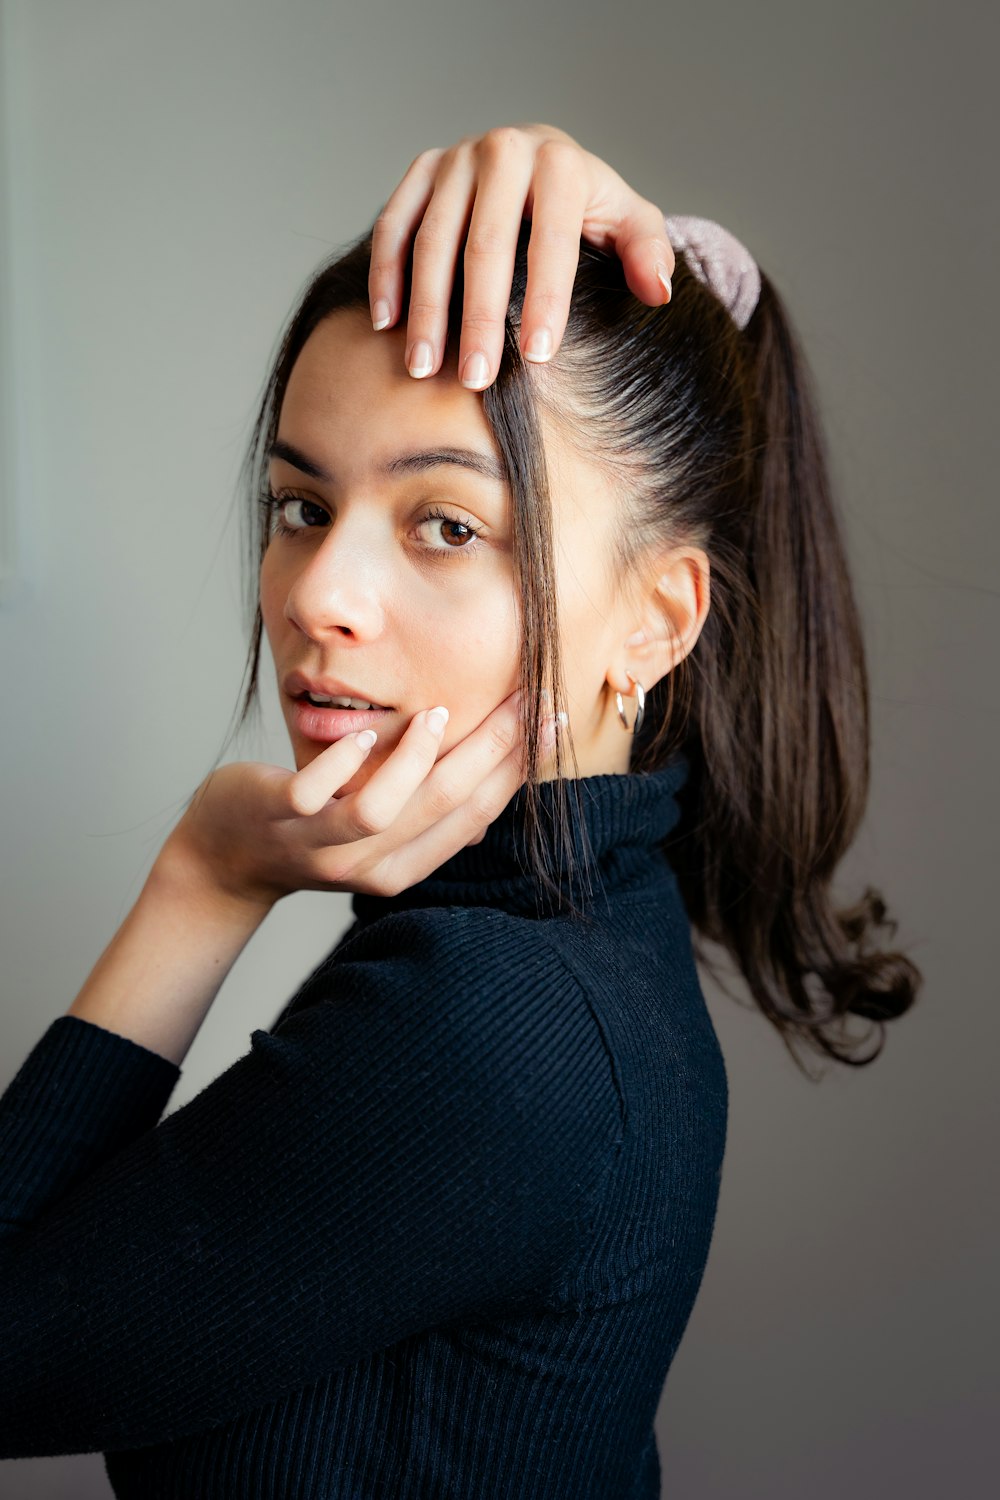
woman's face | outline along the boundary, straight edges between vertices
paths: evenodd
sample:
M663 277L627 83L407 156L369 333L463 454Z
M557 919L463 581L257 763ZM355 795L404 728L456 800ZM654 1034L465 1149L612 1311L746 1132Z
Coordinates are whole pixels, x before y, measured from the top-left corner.
M292 534L272 534L259 577L261 609L298 770L321 754L331 739L315 736L286 681L291 673L343 684L357 696L392 710L377 723L379 741L344 791L358 790L398 743L414 713L443 703L451 711L439 755L467 736L518 684L519 609L515 595L509 496L480 395L460 386L451 356L437 376L417 381L404 370L405 327L375 334L365 312L350 310L331 315L313 331L296 361L285 392L270 470L270 491L285 503L271 512ZM607 722L609 654L631 627L611 607L605 580L612 507L600 479L543 427L550 473L567 705L581 774L628 770L628 737ZM541 774L555 774L551 756Z

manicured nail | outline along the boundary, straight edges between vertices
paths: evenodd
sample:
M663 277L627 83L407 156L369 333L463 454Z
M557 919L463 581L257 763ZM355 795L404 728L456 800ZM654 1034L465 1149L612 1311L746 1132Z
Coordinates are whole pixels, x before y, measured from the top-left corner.
M357 734L356 741L359 748L366 752L371 749L376 742L377 738L377 733L371 729L367 729Z
M384 299L379 298L374 304L372 310L373 329L378 331L388 326L391 314L389 303Z
M449 710L442 705L429 711L427 717L427 727L436 735L442 734L449 718Z
M409 373L415 378L422 378L430 374L433 366L433 351L430 344L424 340L418 340L412 349L408 364Z
M489 366L486 355L478 351L467 357L463 367L462 382L463 386L473 389L479 389L485 386L489 381L490 375Z
M528 340L524 352L524 359L533 362L546 362L552 355L552 336L549 328L543 328L534 331Z
M665 292L665 302L670 302L672 295L672 282L663 263L657 262L655 266L655 272Z

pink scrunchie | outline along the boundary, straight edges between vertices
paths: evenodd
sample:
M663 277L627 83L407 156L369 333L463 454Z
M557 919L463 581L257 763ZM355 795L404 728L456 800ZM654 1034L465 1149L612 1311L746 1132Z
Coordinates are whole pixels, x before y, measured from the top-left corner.
M669 240L674 251L683 251L693 273L714 292L727 308L739 329L745 327L757 305L761 284L759 268L749 250L729 231L715 221L693 216L665 216L664 222Z

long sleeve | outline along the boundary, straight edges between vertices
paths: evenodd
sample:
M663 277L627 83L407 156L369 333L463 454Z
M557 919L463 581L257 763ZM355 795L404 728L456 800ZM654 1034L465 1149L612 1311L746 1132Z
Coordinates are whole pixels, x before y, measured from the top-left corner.
M432 1325L510 1308L553 1287L577 1244L622 1141L622 1107L603 1033L577 980L529 921L489 909L450 908L392 913L349 937L311 977L309 1003L284 1011L271 1031L252 1031L250 1050L173 1116L159 1119L180 1071L173 1063L74 1016L53 1021L0 1100L0 1277L4 1320L0 1352L0 1458L144 1447L206 1430Z

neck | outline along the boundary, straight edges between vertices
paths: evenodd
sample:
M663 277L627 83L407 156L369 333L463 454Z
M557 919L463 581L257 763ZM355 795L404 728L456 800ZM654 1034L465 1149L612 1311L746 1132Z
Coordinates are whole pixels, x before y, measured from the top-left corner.
M670 874L663 845L682 814L677 796L687 780L689 762L679 751L660 770L642 773L604 773L583 777L545 780L537 785L541 854L561 897L584 911L627 890L632 894L645 883L659 883ZM486 905L537 918L556 903L543 892L532 871L526 821L528 788L524 784L486 830L482 842L462 848L427 877L392 898L356 893L351 900L355 916L364 923L393 911L433 905L448 906ZM558 818L560 790L566 794L568 827L564 830Z

